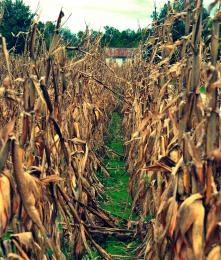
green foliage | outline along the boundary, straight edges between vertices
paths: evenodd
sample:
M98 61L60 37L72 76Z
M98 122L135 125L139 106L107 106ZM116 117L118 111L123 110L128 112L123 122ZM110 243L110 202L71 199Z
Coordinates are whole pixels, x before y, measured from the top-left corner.
M6 39L8 47L8 49L14 48L16 53L22 53L24 50L25 42L31 23L34 14L30 12L30 7L24 4L23 0L3 0L0 5L0 9L4 9L4 14L2 22L0 26L1 32ZM102 36L101 46L115 47L122 48L138 47L141 40L146 40L149 34L150 34L150 30L143 29L139 29L136 31L129 29L123 30L121 33L118 29L109 26L105 26L103 34L97 31L93 31L92 34L91 41L95 40L98 36ZM65 44L71 46L82 46L87 36L82 30L75 34L70 30L66 28L61 28L60 34ZM46 43L47 48L49 48L55 29L55 24L50 21L45 22L47 23L38 22L38 28L39 32L43 35Z
M200 89L200 93L202 94L206 94L206 87L205 86L201 86Z
M117 156L107 156L104 161L106 167L109 169L110 177L104 177L99 171L98 176L105 188L106 198L100 202L102 207L103 208L119 219L119 227L129 219L131 214L131 208L132 200L128 193L128 187L129 177L126 172L125 165L125 161L121 158ZM138 241L122 240L113 236L108 236L108 237L99 241L99 244L106 249L108 253L114 255L128 255L128 259L134 255L134 251L138 245ZM112 118L108 133L108 137L106 143L109 148L122 155L124 151L123 146L123 135L121 126L121 122L122 118L117 112L113 112ZM95 252L94 254L94 259L102 259ZM133 216L134 220L137 216ZM85 259L90 259L86 257Z
M112 47L117 48L127 48L138 47L139 44L142 39L146 39L149 33L149 30L143 29L139 29L135 32L134 30L128 29L124 30L121 32L117 29L113 27L107 26L105 26L104 29L104 34L102 38L101 45L104 46Z
M5 11L4 12L4 13L2 21L0 25L0 31L5 38L7 43L8 49L15 48L15 53L19 53L23 52L26 34L23 32L27 32L29 29L33 15L30 10L30 7L24 4L23 0L3 0L0 4L0 8ZM15 36L18 35L17 37Z
M125 170L125 161L121 158L117 156L115 157L110 156L105 159L104 162L106 166L109 170L110 178L103 178L101 174L102 182L106 188L107 199L104 201L102 201L102 207L109 212L115 216L119 217L121 219L128 219L130 216L130 207L131 199L128 194L127 190L129 178ZM114 112L112 118L111 124L109 129L108 136L107 144L110 149L122 155L124 151L123 145L123 141L121 125L120 126L121 119L120 115L116 112Z
M47 254L51 259L53 255L54 254L53 250L49 249L48 248Z
M144 221L146 222L150 222L152 218L153 220L154 216L154 213L151 211L150 211L147 216L144 217Z
M8 49L14 48L16 53L22 53L24 49L26 36L31 24L31 21L34 15L30 10L30 7L24 4L23 0L3 0L0 4L0 9L5 11L0 27L0 31L6 39ZM146 40L152 33L152 29L139 29L136 31L128 29L122 31L110 26L105 26L103 34L97 31L93 31L91 34L91 42L102 36L101 43L102 47L106 46L114 48L125 48L138 47L138 45ZM72 33L70 29L62 28L60 34L63 40L64 44L71 46L82 46L85 41L87 36L85 32L81 31L77 33ZM47 48L49 48L55 29L55 24L49 20L47 23L38 22L38 29L45 39ZM173 41L176 41L185 34L185 21L176 19L173 25L172 32ZM168 9L168 5L166 3L158 12L156 8L153 12L152 18L156 20L158 25L162 25L164 23L165 19L172 11ZM204 27L203 32L203 36L206 41L209 40L209 35L211 28L211 20L205 7L203 10L203 23ZM173 9L176 13L182 11L184 7L184 0L174 2ZM147 49L144 57L148 56L148 53L151 53L151 49Z
M173 25L172 32L173 41L175 41L179 39L183 36L185 35L185 24L184 20L182 20L176 19ZM158 26L163 24L167 16L168 16L171 14L172 10L169 10L168 5L169 4L163 4L165 5L161 8L159 12L158 13L155 9L150 17L155 18L157 21ZM209 17L208 11L204 8L203 9L203 25L204 23L203 35L204 37L208 37L209 33L209 25L208 21ZM176 12L180 12L184 10L184 5L185 1L183 0L179 0L181 1L175 1L173 5L173 11ZM191 3L190 1L191 8L193 9L195 8L194 3L194 1L192 1Z
M50 21L47 21L45 24L41 22L38 23L38 29L43 36L44 39L46 44L47 49L49 49L54 33L55 29L55 24Z
M79 40L76 34L72 33L68 28L62 28L60 34L66 44L70 46L75 46L77 45Z
M3 241L10 240L11 239L11 235L14 233L11 231L9 231L7 232L2 235L2 239Z

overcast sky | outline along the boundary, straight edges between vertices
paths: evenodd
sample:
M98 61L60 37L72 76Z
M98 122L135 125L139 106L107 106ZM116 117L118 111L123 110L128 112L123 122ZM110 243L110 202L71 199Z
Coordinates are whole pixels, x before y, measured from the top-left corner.
M146 27L151 21L150 16L153 10L154 6L154 0L41 0L39 1L41 20L44 21L55 21L61 8L63 8L65 15L63 21L71 15L64 27L68 27L71 31L75 32L85 29L85 23L88 24L91 29L102 30L105 25L113 26L121 30L129 28L132 29L138 29L138 27ZM34 0L24 0L25 3L30 6L33 11L37 10L38 1ZM158 9L168 0L156 0L157 5ZM204 0L205 3L209 3L213 0Z

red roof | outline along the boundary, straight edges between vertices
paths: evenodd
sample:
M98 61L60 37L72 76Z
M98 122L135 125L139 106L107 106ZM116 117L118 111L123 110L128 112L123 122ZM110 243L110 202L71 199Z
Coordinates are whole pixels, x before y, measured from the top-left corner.
M118 58L116 57L128 58L132 57L136 48L106 48L106 53L107 57Z

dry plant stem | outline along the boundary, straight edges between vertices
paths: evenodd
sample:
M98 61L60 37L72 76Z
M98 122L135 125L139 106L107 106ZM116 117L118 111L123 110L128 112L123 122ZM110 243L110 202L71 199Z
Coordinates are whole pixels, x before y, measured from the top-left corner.
M127 101L124 97L124 96L119 93L114 91L113 89L102 82L91 75L88 74L81 71L78 72L80 73L86 77L91 79L95 81L105 88L106 89L111 92L118 98L122 101L126 102L127 104Z
M105 250L94 241L89 233L87 234L89 238L91 241L91 242L96 249L102 257L104 257L105 260L113 260L113 257L108 254Z
M29 49L30 53L30 57L34 60L35 60L35 46L37 31L37 22L34 22L34 24L32 26L31 36L30 41L30 45Z
M220 21L215 19L214 18L213 23L212 35L211 44L211 51L212 65L215 66L216 66L217 62L219 46L219 37L220 25Z
M29 185L30 185L28 182L23 169L22 160L22 151L19 147L18 142L17 144L15 138L12 142L12 159L14 170L14 175L18 189L18 191L25 209L28 215L33 222L39 229L46 242L52 250L54 250L57 259L61 259L61 257L60 253L56 247L50 239L48 239L47 231L42 223L38 212L35 205L35 199L33 198L34 194L30 194Z
M98 206L96 196L102 197L103 187L96 175L97 169L100 163L95 152L102 148L104 144L104 134L110 121L111 115L117 104L115 96L119 96L114 86L120 86L120 80L112 67L104 66L104 54L99 47L100 38L92 42L89 30L81 47L85 56L80 60L75 59L71 60L67 57L66 49L59 34L63 12L60 12L55 32L48 51L44 41L42 33L37 30L36 21L33 21L31 29L26 34L25 52L23 56L8 56L3 54L9 66L5 66L6 62L1 66L2 84L0 91L2 106L0 106L0 153L3 155L0 160L0 170L12 172L12 179L19 194L12 197L8 193L2 207L1 200L2 196L0 188L0 205L1 235L14 221L15 214L20 220L15 229L20 233L25 229L32 231L34 243L26 246L32 258L39 254L39 259L53 251L53 258L59 259L63 257L60 251L63 242L72 244L74 252L69 252L77 258L81 258L85 248L90 255L91 251L86 239L95 232L124 235L130 234L116 229L116 220ZM1 140L5 135L5 125L12 120L16 116L16 128L12 136L16 136L16 140ZM64 233L57 226L58 219L66 224L65 235L70 234L63 239ZM0 176L0 186L5 185L5 190L10 190L6 180ZM78 72L81 71L87 75L93 75L96 80L89 80ZM99 223L100 227L90 228L84 223ZM108 254L94 242L101 254L110 258ZM70 219L75 221L79 226L71 227ZM22 241L16 240L20 249L24 247ZM7 248L4 257L11 253L11 248ZM109 87L101 82L108 82ZM12 158L8 157L12 151ZM48 232L52 237L48 239ZM22 251L18 252L22 257Z
M143 242L138 251L138 256L147 259L171 259L175 258L190 259L212 259L216 253L217 259L221 257L220 238L220 232L217 226L217 216L221 214L217 207L220 202L220 182L217 178L220 171L220 118L218 105L220 80L220 60L218 60L219 30L217 25L220 20L220 10L215 14L211 44L203 42L202 32L205 28L205 21L202 15L202 0L192 1L185 0L185 9L176 14L169 4L164 19L153 23L153 33L147 41L145 51L151 49L146 63L139 58L135 57L134 66L129 66L121 72L134 83L134 88L124 84L125 96L130 103L123 105L126 154L130 176L130 183L129 188L133 198L132 208L135 212L139 209L141 213L138 222L138 232ZM170 33L178 16L185 25L185 36L174 42ZM155 215L147 225L143 220L151 214ZM210 46L212 65L207 63ZM175 9L178 2L174 2ZM215 254L214 245L217 246ZM185 15L181 16L184 11Z
M69 46L65 48L68 50L76 50L85 54L85 55L89 55L90 56L97 61L106 67L113 73L115 74L115 72L111 67L106 64L106 62L104 62L96 57L96 54L92 54L86 51L81 49L82 48L76 47L71 47Z
M91 242L100 254L105 257L105 259L111 260L112 259L107 252L103 249L93 240L84 223L79 217L75 209L70 202L67 196L58 185L58 188L61 194L68 205L70 209L73 214L75 219L80 226L83 225L85 233L87 236L91 241Z
M4 57L5 60L8 73L8 76L11 81L11 72L10 65L9 54L7 48L6 41L4 37L0 35L1 41L0 39L1 46L2 44L2 49Z
M136 51L133 62L126 62L120 67L110 63L109 68L105 63L105 52L100 47L100 37L93 39L88 28L73 60L69 59L66 46L59 34L63 12L60 12L53 38L48 50L42 34L35 28L35 21L26 36L27 40L24 57L8 55L5 41L1 38L3 57L6 62L0 64L1 76L0 100L0 228L1 236L11 225L21 239L11 236L10 240L1 245L3 257L12 257L11 242L16 241L16 257L27 258L26 248L31 258L38 256L41 260L50 250L54 252L53 258L61 259L62 246L70 248L70 255L75 255L75 259L81 259L85 251L91 254L91 246L98 251L102 259L122 258L119 256L110 256L94 239L94 234L111 235L122 238L138 236L142 241L138 248L137 259L221 259L220 234L221 211L220 172L221 159L220 142L220 77L219 42L221 11L216 11L212 24L211 42L201 35L207 25L202 14L202 1L198 0L193 1L185 0L184 9L177 11L178 2L168 3L165 18L159 21L154 20L151 32L145 42ZM117 110L122 112L125 138L125 158L127 162L126 169L130 176L129 190L133 199L132 209L137 215L136 221L128 221L128 229L118 228L119 219L113 217L100 207L97 198L103 198L104 187L95 174L100 167L107 177L109 173L98 155L105 151L104 138L112 113ZM174 29L181 23L185 23L185 35L174 41ZM22 234L25 229L32 233L33 243L27 243ZM215 0L212 6L220 2ZM48 232L52 237L48 239Z
M211 80L210 80L208 89L209 103L210 114L207 123L207 127L206 148L206 153L209 158L210 156L212 151L213 151L218 148L219 148L219 140L220 126L219 128L220 121L219 116L217 112L217 101L218 93L217 88L213 89L210 87L213 83L217 81L218 77L217 71L216 68L217 60L219 45L219 34L220 22L218 21L214 18L213 23L212 33L211 46L211 51L212 65L214 66L214 70L211 75ZM207 203L208 201L208 196L207 198ZM207 188L210 189L210 187Z
M104 214L99 214L99 211L97 211L93 208L89 206L85 205L81 202L77 200L74 198L72 198L72 200L78 203L81 207L85 208L99 218L103 221L109 226L114 228L115 225L112 223L110 221ZM74 216L79 224L84 222L80 219L76 211L70 202L70 200L67 195L63 192L61 187L59 185L58 188L61 194L66 202L70 208Z
M22 256L25 260L29 260L30 259L24 251L20 246L16 240L14 239L12 240L18 250Z

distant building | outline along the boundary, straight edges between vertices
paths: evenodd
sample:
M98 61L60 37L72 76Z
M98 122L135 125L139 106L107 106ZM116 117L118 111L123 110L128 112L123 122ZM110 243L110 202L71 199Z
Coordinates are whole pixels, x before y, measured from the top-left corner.
M132 60L135 52L136 48L106 48L106 61L108 62L112 61L117 63L118 65L122 65L124 61L128 60Z

